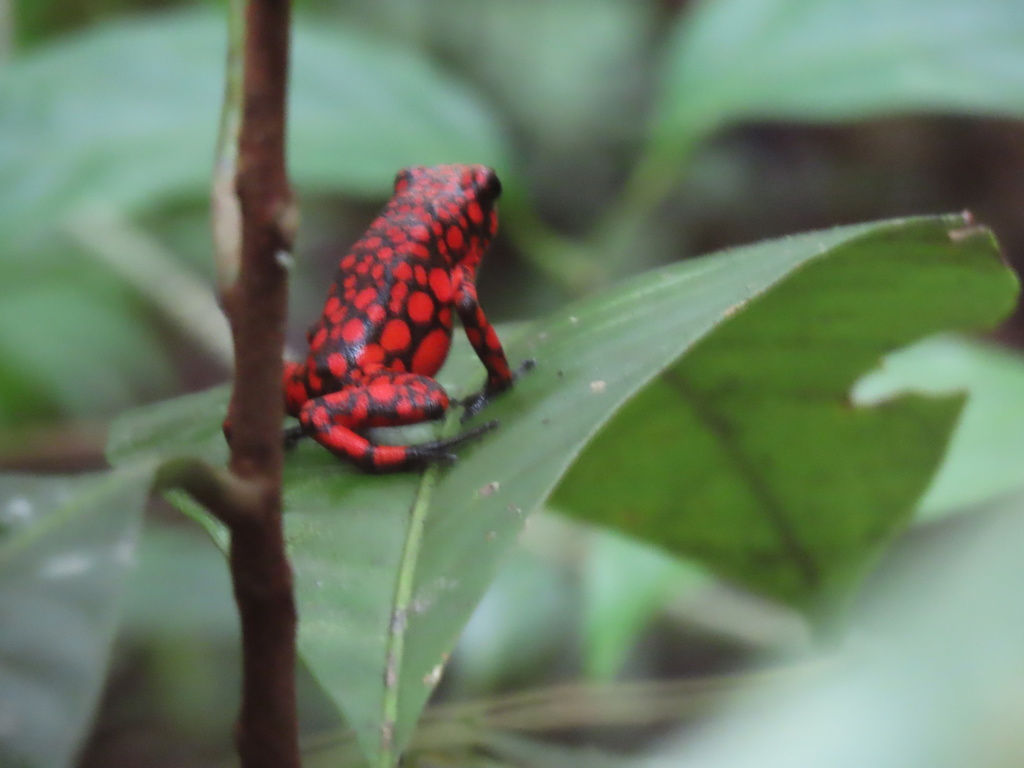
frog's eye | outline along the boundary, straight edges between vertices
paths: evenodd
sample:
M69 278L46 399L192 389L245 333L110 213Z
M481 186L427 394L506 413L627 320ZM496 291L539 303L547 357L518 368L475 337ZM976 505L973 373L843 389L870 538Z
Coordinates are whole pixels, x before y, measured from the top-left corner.
M502 191L502 186L495 172L491 168L486 168L483 173L483 177L479 186L479 194L482 199L489 201L496 200L500 195Z

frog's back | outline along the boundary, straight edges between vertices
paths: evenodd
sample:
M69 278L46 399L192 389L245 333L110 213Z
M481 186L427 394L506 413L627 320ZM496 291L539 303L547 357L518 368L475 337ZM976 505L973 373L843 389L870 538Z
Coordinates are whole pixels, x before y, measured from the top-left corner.
M321 316L309 330L310 360L321 378L327 379L326 388L356 381L380 368L433 375L443 362L449 348L452 328L450 270L447 257L438 250L438 235L444 231L439 221L430 219L431 209L406 195L396 195L339 264Z

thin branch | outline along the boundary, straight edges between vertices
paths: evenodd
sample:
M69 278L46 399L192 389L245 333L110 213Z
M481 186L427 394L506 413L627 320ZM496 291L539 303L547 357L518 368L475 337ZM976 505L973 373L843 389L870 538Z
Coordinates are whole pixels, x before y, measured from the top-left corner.
M217 285L222 292L230 288L237 279L241 261L241 212L236 190L237 161L244 100L244 68L245 14L246 0L230 0L228 20L228 51L225 92L218 135L211 194L211 211L215 264L218 278Z
M159 469L155 484L158 491L176 487L189 494L195 501L214 513L230 530L243 523L261 503L262 489L259 484L239 478L225 469L210 465L198 459L189 457L166 462Z
M94 421L57 422L7 430L0 444L0 471L39 472L53 473L102 469L107 465L104 459L104 448L109 426L106 422Z
M241 105L234 75L230 74L213 200L222 299L231 325L235 354L235 384L230 405L231 447L230 473L257 494L243 510L211 509L229 524L231 535L229 564L242 628L243 681L242 704L236 735L242 768L299 768L299 757L295 691L295 656L296 614L291 571L286 555L281 512L283 446L281 437L282 361L286 311L288 255L293 244L295 215L285 167L285 116L290 30L290 0L249 0L245 13ZM237 275L232 261L239 224ZM238 109L237 152L232 149ZM232 14L242 14L240 3L234 3ZM224 169L235 171L230 185Z

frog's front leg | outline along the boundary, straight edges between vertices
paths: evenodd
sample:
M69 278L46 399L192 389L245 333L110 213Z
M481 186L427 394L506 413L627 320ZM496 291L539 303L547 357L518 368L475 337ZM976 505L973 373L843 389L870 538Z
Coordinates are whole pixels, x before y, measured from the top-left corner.
M514 372L510 367L505 352L495 330L480 307L475 286L470 280L463 279L456 281L455 305L470 343L487 371L487 382L482 390L460 401L465 410L461 421L465 421L481 411L492 397L510 388L518 377L533 368L536 362L532 359L524 360Z
M364 470L379 473L422 469L432 463L450 463L456 459L451 449L493 428L493 422L451 438L413 445L383 445L372 442L363 433L373 427L405 425L442 418L449 405L449 398L439 383L426 376L382 371L358 386L353 386L310 400L302 406L298 414L300 430L336 455L351 461Z

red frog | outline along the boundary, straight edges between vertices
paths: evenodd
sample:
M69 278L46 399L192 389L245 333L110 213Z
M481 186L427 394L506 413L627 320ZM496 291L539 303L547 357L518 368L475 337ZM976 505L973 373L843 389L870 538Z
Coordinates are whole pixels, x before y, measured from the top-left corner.
M477 164L406 168L397 175L392 199L349 253L342 258L320 319L308 331L309 353L304 361L284 364L285 412L299 419L299 425L285 432L288 443L308 435L333 453L372 473L420 469L432 463L455 461L450 449L496 426L493 421L452 438L413 445L381 445L365 436L368 428L409 424L442 418L452 401L434 376L445 361L451 344L453 311L459 315L470 343L488 372L483 390L465 400L463 421L480 411L491 397L511 387L518 374L533 366L531 359L513 373L498 337L478 303L475 285L476 270L498 227L496 201L502 188L493 170Z

